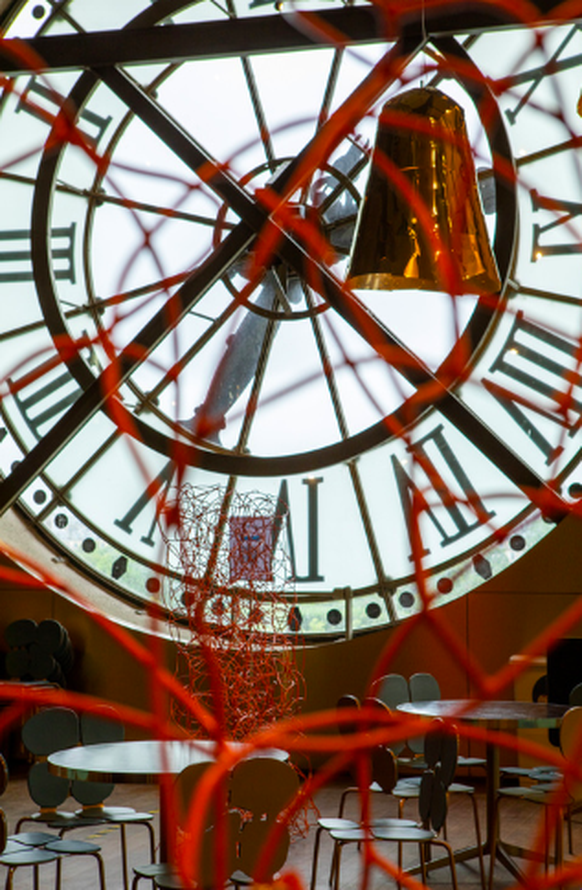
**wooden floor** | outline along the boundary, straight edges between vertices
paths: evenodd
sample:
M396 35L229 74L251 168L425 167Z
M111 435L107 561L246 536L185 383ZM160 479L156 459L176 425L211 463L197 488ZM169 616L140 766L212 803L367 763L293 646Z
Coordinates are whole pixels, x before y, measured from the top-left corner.
M517 801L509 801L504 805L502 813L502 831L504 839L524 846L534 845L542 808ZM85 838L101 845L106 867L107 890L121 890L123 884L120 863L118 829L100 827L72 833L70 837ZM448 822L448 837L455 849L474 843L473 820L469 801L455 796L451 801ZM97 870L93 859L70 858L63 863L63 890L98 890ZM108 800L110 804L132 806L139 810L155 813L157 830L157 790L155 786L119 785ZM8 789L0 802L7 816L9 831L13 831L17 820L35 809L28 797L25 778L11 778ZM293 842L287 864L301 876L304 887L309 888L313 848L314 830L313 823L307 836ZM342 858L341 890L356 890L361 885L360 860L355 845L346 848ZM147 836L144 828L134 827L128 830L130 865L148 862ZM474 861L456 866L460 890L476 890L480 887L478 863ZM316 802L321 815L336 816L341 785L320 792ZM322 841L317 890L327 890L331 846L328 838ZM396 815L395 801L383 795L374 795L375 815ZM440 890L451 886L450 872L445 867L431 872L428 885L438 885ZM27 890L32 887L31 868L20 868L15 872L14 890ZM515 884L514 879L499 864L495 870L494 889L498 890ZM54 884L54 868L51 864L41 869L41 888L52 888ZM372 877L371 890L395 885L384 875L377 871ZM574 848L582 857L582 814L580 823L574 824ZM484 787L476 786L482 826L484 822ZM413 864L417 850L410 845L407 862ZM395 852L387 843L383 848L387 856L394 856ZM357 801L354 796L351 811L347 815L356 814ZM142 882L139 890L149 890L149 882ZM414 818L414 805L410 804L411 810L404 815ZM309 821L315 822L315 810ZM488 874L489 864L487 856L486 867Z

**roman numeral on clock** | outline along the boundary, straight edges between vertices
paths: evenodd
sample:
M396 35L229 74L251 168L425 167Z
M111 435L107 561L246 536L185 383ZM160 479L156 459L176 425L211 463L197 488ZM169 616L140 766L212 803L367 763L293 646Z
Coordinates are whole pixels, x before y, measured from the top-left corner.
M41 439L45 431L76 401L82 390L69 371L61 366L53 367L54 360L49 360L44 366L40 365L26 377L31 377L31 383L26 383L24 378L17 379L12 378L8 381L11 393L25 421L37 439Z
M403 464L394 454L391 458L393 470L413 552L426 557L431 550L421 544L419 551L418 520L422 515L426 516L439 536L441 545L445 547L468 535L494 517L495 511L488 510L445 436L443 424L439 424L421 439L408 446L407 450L414 458L414 473L409 473Z
M148 508L151 503L156 501L161 492L167 493L176 472L176 465L173 460L169 460L158 474L147 486L121 519L115 519L115 525L128 534L132 534L134 525L139 518ZM156 508L147 533L141 537L141 542L152 547L156 544L154 535L158 519L158 511Z
M483 384L529 439L543 454L548 465L561 453L562 448L551 442L539 426L539 421L545 420L560 426L572 437L582 426L582 403L580 393L582 383L580 346L577 342L568 340L529 321L520 312L516 316L511 330L500 352L490 368L490 374L497 377L483 379ZM534 420L539 418L538 425Z
M519 114L527 104L536 90L546 77L561 71L580 66L582 62L582 54L576 54L569 56L564 56L564 52L569 43L579 30L579 25L574 25L564 38L551 57L540 66L513 75L503 80L506 91L522 83L529 84L528 88L513 108L505 110L505 114L511 125L514 125Z
M319 570L319 487L323 481L323 477L309 477L302 480L303 484L307 486L307 522L306 526L307 540L307 574L299 576L297 572L295 542L289 500L288 484L286 480L282 480L279 491L274 520L274 543L273 550L284 525L286 528L292 577L297 582L302 583L323 581L324 577Z
M32 265L31 234L29 230L23 229L0 231L0 283L18 283L32 281L34 277ZM56 280L65 280L75 284L75 255L74 251L76 230L76 223L72 222L69 226L53 227L51 231L51 239L50 250L53 266L53 274Z
M537 223L533 225L532 252L531 257L533 261L549 256L564 256L582 253L582 242L579 229L579 222L575 230L573 221L582 214L582 203L542 196L535 190L530 191L534 213L544 209L552 214L549 222L542 224ZM559 231L567 236L569 231L571 240L565 240L560 243L542 243L542 237L559 227L565 227Z
M32 76L21 94L16 110L18 112L26 112L51 127L55 117L61 109L65 100L64 97L41 81ZM112 116L101 116L85 106L79 114L77 125L91 147L96 148L112 119Z

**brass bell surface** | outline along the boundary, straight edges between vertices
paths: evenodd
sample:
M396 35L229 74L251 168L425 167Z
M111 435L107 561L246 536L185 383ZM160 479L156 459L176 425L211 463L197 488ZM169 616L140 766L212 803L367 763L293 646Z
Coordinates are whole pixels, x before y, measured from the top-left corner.
M429 87L409 90L386 103L380 116L368 183L359 214L347 283L354 289L418 289L436 291L450 290L459 294L496 293L501 286L496 263L489 243L463 111L459 105L439 90ZM383 158L406 178L428 213L430 235L410 201L382 169ZM447 287L440 251L446 251L454 272Z

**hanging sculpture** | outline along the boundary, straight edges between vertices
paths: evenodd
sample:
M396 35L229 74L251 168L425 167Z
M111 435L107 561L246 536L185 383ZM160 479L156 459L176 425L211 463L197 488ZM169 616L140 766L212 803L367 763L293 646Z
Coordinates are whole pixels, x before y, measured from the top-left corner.
M301 666L298 662L302 638L291 629L293 582L289 557L275 499L258 492L225 491L223 486L197 487L185 484L169 496L173 506L165 513L173 519L166 531L168 569L166 603L177 650L177 674L188 690L214 713L226 737L242 740L252 733L294 713L302 696ZM193 735L199 735L200 727L192 713L175 703L175 718Z

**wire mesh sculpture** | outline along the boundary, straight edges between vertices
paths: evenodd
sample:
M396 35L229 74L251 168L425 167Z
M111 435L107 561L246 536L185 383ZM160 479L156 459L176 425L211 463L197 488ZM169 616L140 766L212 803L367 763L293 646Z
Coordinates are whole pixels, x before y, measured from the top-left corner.
M214 712L225 738L242 739L295 713L302 697L301 636L291 631L290 622L293 606L293 581L288 553L285 549L276 500L259 492L231 491L227 498L223 486L197 487L186 484L169 495L173 506L164 514L173 518L166 535L169 573L166 601L178 655L178 675L191 694ZM176 719L195 737L201 729L187 709L177 707Z

